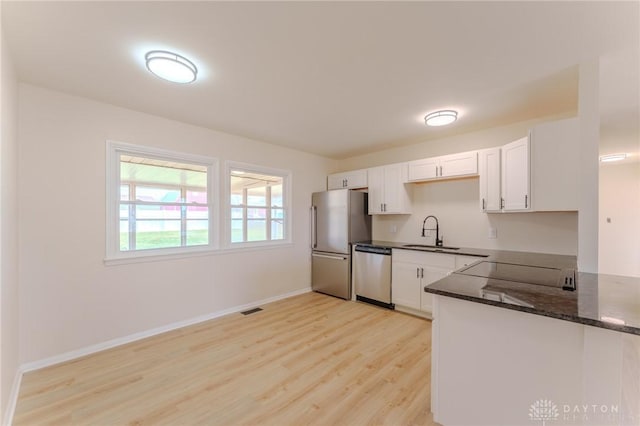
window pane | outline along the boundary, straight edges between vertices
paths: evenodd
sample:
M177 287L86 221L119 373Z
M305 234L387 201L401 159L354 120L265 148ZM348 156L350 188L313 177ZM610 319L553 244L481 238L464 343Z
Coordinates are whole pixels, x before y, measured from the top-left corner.
M120 188L120 200L123 201L129 201L129 195L130 197L129 190L129 185L121 185Z
M186 207L186 218L189 219L208 219L209 210L208 207L200 206L190 206Z
M247 241L262 241L266 240L267 235L266 230L266 220L260 220L249 219L247 222Z
M127 251L130 249L129 244L129 220L120 220L119 231L120 238L119 239L119 243L120 251Z
M187 227L186 242L187 246L198 245L204 245L208 244L208 220L187 220Z
M284 225L283 220L272 220L271 223L271 239L274 240L280 240L284 239Z
M244 241L243 236L243 221L240 219L232 219L231 224L231 242L242 242Z
M117 233L113 232L111 223L107 228L110 232L107 237L108 257L124 254L128 251L128 255L135 256L135 251L142 250L210 245L212 235L208 227L213 222L211 205L212 201L208 195L208 183L211 178L218 178L209 174L215 166L216 160L184 154L173 153L140 146L135 147L136 153L130 152L128 145L111 143L108 167L112 170L116 169L119 174L109 202L118 204ZM181 250L170 250L172 254Z
M170 189L154 187L142 186L136 186L135 193L136 200L140 201L155 202L166 202L170 203L181 202L181 191L178 189Z
M278 184L280 185L272 185L271 188L271 206L274 207L283 207L282 185L283 184Z
M207 184L207 166L150 158L122 155L120 157L120 164L121 182L128 182L150 184L163 184L173 186L184 186L192 188L203 188L206 192Z
M284 239L285 215L284 207L287 200L284 200L284 191L285 177L266 173L260 173L259 168L254 169L231 169L229 173L230 185L230 212L231 242L253 242Z
M267 204L266 191L266 187L261 187L247 188L247 205L256 206L266 206Z
M242 219L243 217L243 209L241 208L232 208L231 211L231 215L232 219Z
M125 204L126 205L120 205L119 210L119 218L122 219L128 219L129 217L129 206Z
M172 247L177 247L181 246L181 232L180 230L181 224L180 220L159 220L155 221L136 221L136 249L140 250L144 249L148 249Z
M239 177L231 176L230 179L230 201L231 205L243 205L243 197L244 179Z
M180 219L181 215L181 207L173 205L137 205L136 208L136 220L155 219Z
M248 208L247 211L247 218L250 219L266 219L267 215L267 209L259 208Z
M192 203L207 204L207 192L205 191L197 191L187 190L186 193L186 202L188 203Z

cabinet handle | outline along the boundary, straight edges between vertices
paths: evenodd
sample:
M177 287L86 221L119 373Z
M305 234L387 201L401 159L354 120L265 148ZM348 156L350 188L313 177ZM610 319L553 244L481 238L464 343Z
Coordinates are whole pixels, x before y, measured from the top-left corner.
M505 201L504 203L504 198L501 198L500 207L502 209L504 209Z
M416 278L418 278L419 280L420 276L420 268L416 268Z
M421 278L424 278L424 268L420 268L421 274Z
M436 164L435 169L435 176L438 177L438 167Z
M486 210L485 204L485 200L483 197L482 202L482 209L483 211Z
M444 166L440 166L440 177L444 176L443 175L442 167Z
M525 195L525 208L528 208L528 195Z

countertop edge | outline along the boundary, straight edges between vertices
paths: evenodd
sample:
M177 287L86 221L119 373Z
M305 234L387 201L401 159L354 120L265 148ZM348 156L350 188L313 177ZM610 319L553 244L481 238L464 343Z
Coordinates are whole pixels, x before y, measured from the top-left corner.
M425 286L423 291L440 296L449 297L474 303L478 303L536 315L548 317L596 327L640 336L640 328L633 327L625 325L620 325L602 321L581 317L574 316L538 309L485 299L476 298L451 292L444 291L430 288L429 286Z

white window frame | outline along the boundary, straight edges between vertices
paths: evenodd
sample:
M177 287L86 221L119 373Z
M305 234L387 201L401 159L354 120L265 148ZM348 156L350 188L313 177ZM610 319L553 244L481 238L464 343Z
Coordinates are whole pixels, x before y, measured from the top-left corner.
M293 222L292 203L292 172L288 170L273 168L251 164L233 161L225 161L224 189L224 200L223 204L225 211L224 218L223 247L227 249L237 249L281 246L292 244L292 226ZM242 242L231 242L231 170L240 170L253 173L283 177L283 187L282 191L283 197L284 225L284 239L277 240L273 240Z
M218 166L218 159L199 155L172 151L163 149L108 140L106 144L106 251L105 264L129 263L136 261L147 261L162 258L180 257L207 254L218 249L219 227ZM178 162L196 164L207 167L207 196L209 211L209 240L207 245L173 247L165 248L125 251L120 251L119 224L120 182L119 156L122 154Z

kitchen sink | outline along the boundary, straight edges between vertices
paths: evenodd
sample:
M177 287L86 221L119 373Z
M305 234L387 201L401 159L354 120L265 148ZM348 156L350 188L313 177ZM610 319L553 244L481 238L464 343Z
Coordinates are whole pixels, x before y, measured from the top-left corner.
M441 246L430 245L412 244L405 244L407 245L403 245L403 247L410 248L419 248L430 249L451 250L459 250L459 247Z

